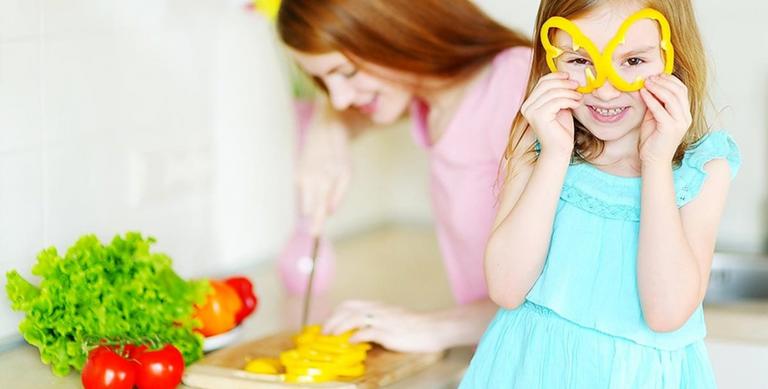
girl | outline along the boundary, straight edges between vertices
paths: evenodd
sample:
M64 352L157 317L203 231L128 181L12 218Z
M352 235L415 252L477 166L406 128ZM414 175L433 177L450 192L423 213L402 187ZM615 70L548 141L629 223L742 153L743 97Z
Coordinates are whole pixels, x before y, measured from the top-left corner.
M542 40L535 48L528 95L514 124L506 155L510 167L495 224L486 250L485 269L491 299L502 307L486 330L460 388L714 388L715 383L704 344L705 328L701 304L706 291L718 226L731 179L739 167L739 152L727 133L708 133L702 110L706 81L705 59L690 0L611 1L607 0L542 0L536 25Z
M389 124L404 116L411 116L415 140L429 153L432 200L441 251L457 306L443 311L419 312L367 301L355 301L342 304L325 324L325 331L337 334L352 328L361 328L352 340L377 342L395 351L435 351L458 345L476 344L497 307L488 299L482 264L483 253L492 224L497 202L493 189L511 123L522 99L530 65L530 48L527 39L493 21L467 0L446 2L442 0L283 0L277 18L279 34L300 67L315 79L325 92L308 131L299 163L298 180L303 212L313 217L315 233L319 230L326 215L337 207L346 188L350 169L348 157L349 134L358 132L372 123Z

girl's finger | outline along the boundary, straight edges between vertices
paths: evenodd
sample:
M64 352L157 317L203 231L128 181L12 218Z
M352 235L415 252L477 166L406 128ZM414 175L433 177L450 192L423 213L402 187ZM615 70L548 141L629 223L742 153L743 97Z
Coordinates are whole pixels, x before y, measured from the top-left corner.
M662 104L657 99L653 94L646 89L641 89L640 91L641 97L644 101L648 109L652 113L654 118L657 122L664 121L668 121L672 120L671 117Z
M566 109L575 109L583 103L581 101L577 101L569 98L556 98L551 100L544 103L538 110L546 115L555 115L560 111Z
M550 80L540 81L540 83L531 93L526 100L526 102L532 102L538 100L543 95L553 89L561 89L570 90L577 94L576 90L578 87L578 83L574 81L565 79L554 79Z
M652 78L646 81L646 89L654 95L663 105L665 109L672 118L680 119L684 119L684 106L687 110L687 101L684 105L682 102L684 98L678 94L675 86L671 85L671 82L657 78Z
M663 86L670 90L677 99L680 106L686 108L690 106L689 98L688 89L686 85L680 80L674 76L664 74L653 79L653 82Z
M564 98L580 102L584 96L580 93L572 90L564 89L554 89L543 95L537 100L531 103L529 110L535 110L539 109L544 105L551 101Z

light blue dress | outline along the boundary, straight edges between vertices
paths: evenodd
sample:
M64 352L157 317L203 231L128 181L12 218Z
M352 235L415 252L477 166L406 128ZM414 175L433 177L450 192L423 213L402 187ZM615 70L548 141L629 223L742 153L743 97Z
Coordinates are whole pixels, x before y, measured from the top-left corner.
M684 326L674 332L658 333L651 330L643 319L638 291L636 266L639 234L641 179L615 176L601 171L588 163L570 165L565 179L554 222L550 249L542 273L522 305L514 310L500 309L483 336L460 388L579 389L679 389L683 388L700 389L715 388L716 384L703 340L707 331L700 305ZM739 150L726 132L713 132L691 147L674 173L677 206L682 207L697 196L706 177L703 165L714 159L727 159L734 176L740 165Z

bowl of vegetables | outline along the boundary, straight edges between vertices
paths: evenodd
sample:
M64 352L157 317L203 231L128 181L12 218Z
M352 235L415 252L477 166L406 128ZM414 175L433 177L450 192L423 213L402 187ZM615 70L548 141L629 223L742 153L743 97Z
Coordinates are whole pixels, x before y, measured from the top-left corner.
M203 325L196 330L204 336L203 351L210 351L220 348L232 343L240 337L243 331L242 324L246 318L253 314L258 306L258 298L254 292L252 282L245 276L234 276L221 280L210 280L210 290L204 303L196 306L195 318Z

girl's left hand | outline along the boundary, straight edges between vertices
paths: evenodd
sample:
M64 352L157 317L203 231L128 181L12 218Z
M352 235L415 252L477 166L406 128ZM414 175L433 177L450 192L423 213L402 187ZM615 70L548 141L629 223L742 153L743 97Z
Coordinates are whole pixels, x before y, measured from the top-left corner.
M640 90L640 94L648 108L640 128L640 157L643 163L656 162L670 163L674 157L676 151L692 123L688 93L688 89L682 81L675 76L663 74L646 79L644 88Z
M347 301L339 306L325 323L323 332L333 334L340 334L349 330L357 329L356 333L350 338L350 342L371 342L379 344L389 350L400 352L436 352L444 349L441 342L444 325L442 321L426 313L416 313L403 308L370 301Z

